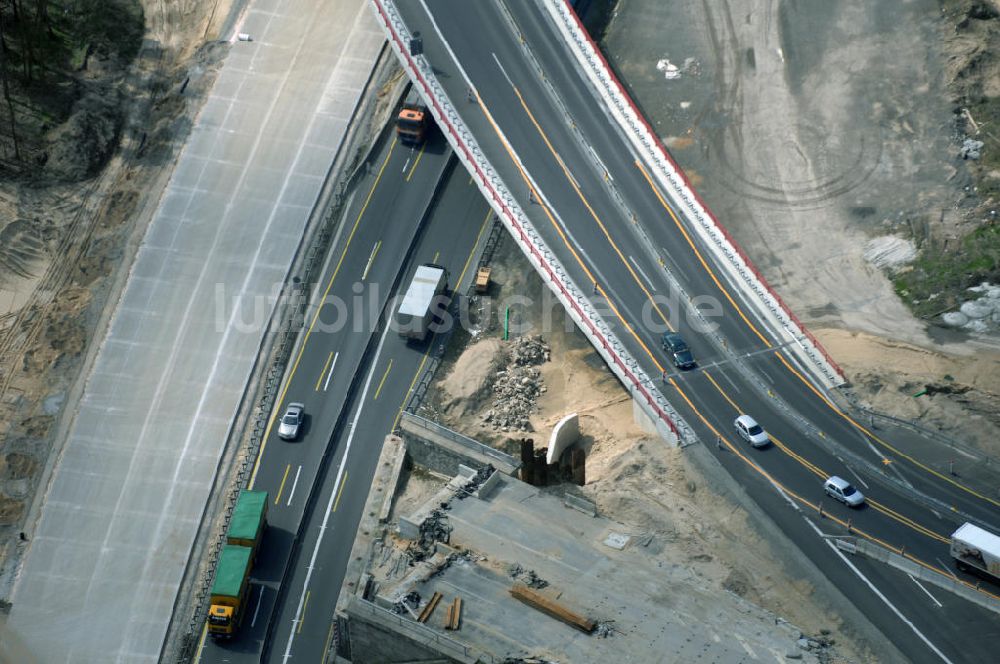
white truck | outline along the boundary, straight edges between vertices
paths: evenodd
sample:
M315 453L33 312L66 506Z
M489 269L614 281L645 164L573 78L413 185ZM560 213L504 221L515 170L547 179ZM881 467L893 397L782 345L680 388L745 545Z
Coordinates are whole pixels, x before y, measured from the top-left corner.
M951 535L950 551L951 555L956 561L957 568L963 571L978 571L992 577L1000 582L1000 537L992 533L970 523L965 523Z
M447 291L448 287L448 272L443 266L432 264L425 264L419 266L403 298L396 315L397 330L401 336L420 341L425 339L436 314L439 315L447 309L448 303Z

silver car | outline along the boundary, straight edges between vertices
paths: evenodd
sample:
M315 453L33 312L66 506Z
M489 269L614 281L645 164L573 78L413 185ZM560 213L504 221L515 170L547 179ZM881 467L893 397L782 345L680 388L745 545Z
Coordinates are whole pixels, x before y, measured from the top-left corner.
M278 429L278 435L281 439L288 440L295 440L299 434L300 428L304 418L304 404L296 402L290 403L280 421Z
M755 448L760 448L766 446L770 441L769 437L766 431L749 415L741 414L734 422L734 427L738 434Z
M858 507L865 502L865 498L862 493L845 480L837 476L832 476L824 482L824 490L828 495L850 507Z

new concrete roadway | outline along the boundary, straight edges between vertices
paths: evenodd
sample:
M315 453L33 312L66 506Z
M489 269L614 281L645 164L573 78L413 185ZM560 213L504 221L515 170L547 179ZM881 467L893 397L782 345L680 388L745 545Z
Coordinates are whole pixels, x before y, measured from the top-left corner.
M515 29L496 3L458 3L428 0L398 4L410 31L420 31L427 60L487 156L579 287L594 294L593 302L650 376L666 375L663 392L733 476L839 591L913 661L986 661L994 655L988 641L979 637L996 617L967 602L951 598L946 612L931 594L892 571L866 564L849 565L820 534L845 535L848 529L905 550L920 561L951 575L946 537L964 520L973 519L996 530L1000 520L995 478L957 478L948 474L946 460L954 453L907 429L871 429L838 405L780 345L779 337L756 315L713 254L700 241L620 133L540 7L531 0L507 1ZM822 479L836 473L858 484L870 499L867 508L852 511L823 497ZM701 366L690 373L675 371L658 345L665 329L678 329L688 340ZM733 434L733 420L740 412L752 414L769 432L775 445L758 451ZM704 296L716 333L705 333L688 304L688 296ZM526 55L529 50L545 74L538 72ZM477 103L467 102L470 87L478 93Z
M23 641L19 662L158 662L179 586L232 424L264 336L264 325L251 326L217 308L219 292L243 302L266 302L286 277L327 174L385 40L361 0L339 2L259 0L244 10L241 30L252 34L253 42L234 42L158 202L133 263L105 335L97 351L79 402L66 404L66 441L50 455L55 470L36 492L42 513L28 517L29 544L14 590L6 642Z

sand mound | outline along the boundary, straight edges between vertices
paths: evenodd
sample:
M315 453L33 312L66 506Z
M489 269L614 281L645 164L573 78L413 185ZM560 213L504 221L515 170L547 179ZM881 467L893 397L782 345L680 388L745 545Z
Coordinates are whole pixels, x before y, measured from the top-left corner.
M476 342L465 349L454 365L451 371L440 384L446 394L443 404L446 413L450 415L467 415L477 410L483 400L488 397L492 377L503 361L502 342L496 338L487 338Z

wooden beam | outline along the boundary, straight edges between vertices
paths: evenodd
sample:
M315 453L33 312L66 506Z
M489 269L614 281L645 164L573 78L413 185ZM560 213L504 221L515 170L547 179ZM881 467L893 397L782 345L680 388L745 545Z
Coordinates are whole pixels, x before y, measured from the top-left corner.
M589 634L596 628L596 622L571 610L523 584L513 584L509 593L516 599L546 614L579 630Z
M422 610L418 617L418 622L426 622L434 611L437 605L440 601L442 597L442 593L438 592L434 592L431 599Z
M462 605L462 601L460 597L456 597L448 609L445 624L445 629L450 630L458 630L460 627Z

